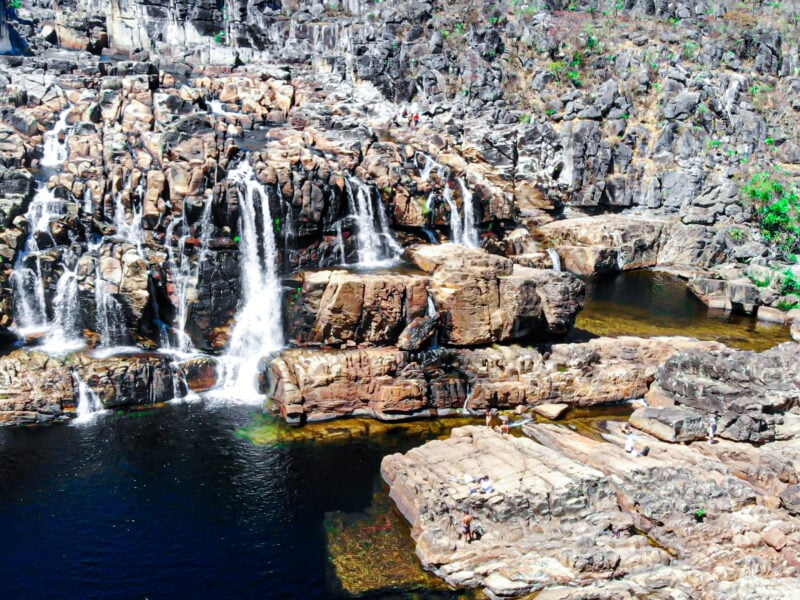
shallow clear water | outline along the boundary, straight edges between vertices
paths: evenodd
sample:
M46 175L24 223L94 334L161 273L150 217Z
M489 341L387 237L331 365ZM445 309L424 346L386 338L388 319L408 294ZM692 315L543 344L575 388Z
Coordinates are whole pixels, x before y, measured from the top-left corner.
M685 281L670 273L654 271L636 271L609 276L586 278L586 300L584 309L578 316L575 328L602 336L636 335L641 336L682 335L705 340L716 340L735 348L762 351L790 339L789 328L760 321L752 317L711 310L687 290Z

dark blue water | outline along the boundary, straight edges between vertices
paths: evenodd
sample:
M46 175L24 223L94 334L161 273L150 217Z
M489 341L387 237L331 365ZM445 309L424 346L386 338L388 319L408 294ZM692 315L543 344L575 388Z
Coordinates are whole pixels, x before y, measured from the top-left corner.
M65 426L0 430L0 598L333 598L341 595L327 558L323 520L325 511L362 511L369 505L379 480L379 465L382 455L399 449L360 443L332 445L301 443L279 446L257 446L235 433L251 420L252 407L211 407L201 404L164 407L143 413L113 414L83 427Z

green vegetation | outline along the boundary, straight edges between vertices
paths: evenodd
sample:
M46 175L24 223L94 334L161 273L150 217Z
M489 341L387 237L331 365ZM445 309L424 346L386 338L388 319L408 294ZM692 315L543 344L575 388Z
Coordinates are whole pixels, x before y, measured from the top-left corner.
M761 232L765 240L772 242L788 257L794 260L800 249L800 202L795 185L787 180L786 173L778 170L760 172L753 176L750 182L741 189L745 198L753 202L755 207Z
M225 41L226 35L224 31L221 31L216 34L215 33L214 39L217 44L222 43Z
M732 240L737 241L742 241L745 236L745 231L741 229L736 228L732 228L727 231Z
M792 271L787 268L783 273L785 277L780 291L781 295L787 295L791 294L800 295L800 278L796 277Z
M525 124L530 124L532 118L530 113L525 113L519 117L519 122Z

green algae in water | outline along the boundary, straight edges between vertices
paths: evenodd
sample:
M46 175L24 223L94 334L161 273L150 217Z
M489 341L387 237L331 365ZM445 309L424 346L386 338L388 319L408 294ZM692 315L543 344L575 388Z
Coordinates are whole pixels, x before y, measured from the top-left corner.
M371 505L366 511L357 513L332 512L325 515L325 527L330 562L341 586L347 593L353 596L419 598L457 598L470 599L484 596L476 591L453 590L441 579L425 571L416 557L414 545L408 526L402 517L395 512L393 504L385 490L381 488L375 494Z
M704 340L718 341L737 349L763 351L791 339L788 327L759 321L755 318L709 309L688 291L685 281L669 273L657 271L634 271L611 276L586 278L586 302L576 321L576 329L600 336L613 336L629 335L645 337L656 336L689 336Z

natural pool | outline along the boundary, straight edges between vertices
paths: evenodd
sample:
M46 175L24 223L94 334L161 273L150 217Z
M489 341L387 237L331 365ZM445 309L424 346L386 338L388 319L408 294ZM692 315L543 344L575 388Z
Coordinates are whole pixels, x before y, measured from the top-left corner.
M0 544L4 551L0 567L0 587L7 598L331 598L357 596L372 598L467 598L473 595L453 591L418 567L406 525L394 511L378 475L381 458L448 434L450 427L483 420L453 419L386 425L362 418L291 429L259 416L258 406L202 401L162 406L150 410L106 414L85 425L0 430ZM586 309L577 326L594 334L687 335L724 341L734 346L761 349L787 339L785 328L761 325L752 319L712 314L686 291L683 282L667 274L642 272L588 282ZM571 412L568 424L586 435L595 435L605 419L626 417L629 406Z
M759 321L755 318L710 309L687 290L685 281L670 273L655 271L636 271L586 279L586 303L576 322L577 329L601 336L635 335L648 337L652 336L675 335L691 336L703 340L716 340L735 348L762 351L791 339L788 327Z

